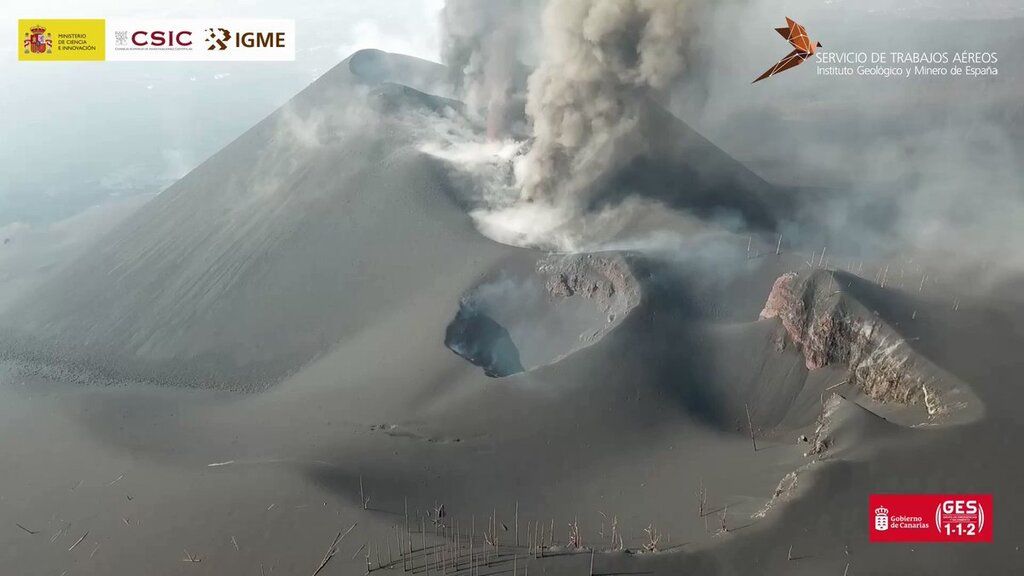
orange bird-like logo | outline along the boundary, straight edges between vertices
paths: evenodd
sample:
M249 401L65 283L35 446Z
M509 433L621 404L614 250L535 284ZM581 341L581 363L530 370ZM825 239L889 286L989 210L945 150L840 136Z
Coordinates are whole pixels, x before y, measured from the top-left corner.
M776 28L775 30L789 42L795 49L784 58L753 81L754 83L799 65L816 53L817 49L823 46L818 42L813 42L808 35L805 27L786 17L787 27Z

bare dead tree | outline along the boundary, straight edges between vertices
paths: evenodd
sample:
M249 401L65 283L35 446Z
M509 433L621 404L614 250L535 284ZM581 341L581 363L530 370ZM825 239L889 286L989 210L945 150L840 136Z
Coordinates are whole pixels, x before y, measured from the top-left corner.
M190 553L186 550L184 550L184 556L182 559L183 562L196 563L202 562L202 559L196 555Z
M389 537L385 537L386 544L387 548L387 562L386 566L390 567L393 563L393 557L391 545L391 541Z
M533 542L532 524L527 521L527 542L528 554L532 554L533 550L534 540Z
M493 550L495 558L499 555L498 551L499 543L499 534L497 530L498 522L496 513L496 509L492 509L492 535L494 543Z
M649 552L656 552L661 536L652 522L644 531L647 535L647 541L644 545L645 550Z
M422 542L421 547L425 574L429 575L430 572L428 562L427 555L426 542L425 521L421 516L421 536Z
M363 479L362 475L359 476L360 498L361 506L363 510L367 510L370 498L365 497L364 490Z
M346 531L338 533L322 559L320 564L313 573L313 576L317 576L337 553L341 542L355 527L358 523L353 523Z
M748 425L748 429L754 452L758 451L757 450L756 440L755 437L750 416L749 409L747 404L745 404L745 409Z
M699 485L697 493L698 503L698 507L699 517L702 518L706 516L707 491L705 487L704 488L702 477L699 481Z
M495 526L494 515L489 520L489 524L487 529L483 534L483 539L488 548L485 552L488 567L490 567L492 559L492 551L496 552L498 539L497 538L497 534L495 530Z
M74 542L71 547L67 548L69 552L73 551L88 535L89 531L86 531L79 539Z
M445 520L447 517L447 512L444 504L434 507L433 512L433 516L432 521L435 527L435 534L437 528L444 528L445 524Z
M578 520L574 518L573 522L569 524L569 530L567 547L578 550L582 548L582 542L578 524Z
M520 544L519 537L519 505L518 500L515 503L515 517L514 521L515 535L515 546L518 548Z
M396 543L398 554L402 561L403 572L407 571L407 557L404 550L403 541L400 528L396 523L395 527L395 531Z

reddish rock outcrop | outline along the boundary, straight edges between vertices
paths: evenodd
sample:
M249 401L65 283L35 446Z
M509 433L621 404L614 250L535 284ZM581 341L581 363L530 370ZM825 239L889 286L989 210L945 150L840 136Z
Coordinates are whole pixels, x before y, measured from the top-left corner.
M854 333L859 329L859 321L850 320L830 294L818 296L815 282L811 279L801 281L797 273L791 272L782 275L776 280L760 315L761 319L778 318L792 342L796 344L804 354L806 367L810 370L848 361Z
M877 322L863 320L861 315L850 313L832 272L820 271L804 277L792 272L784 274L776 280L760 315L760 319L779 319L784 331L780 339L792 341L804 356L806 369L813 370L829 366L848 369L848 382L859 386L863 392L876 400L912 404L922 397L925 380L915 369L911 355L905 351L904 343L894 332L882 330ZM852 308L859 309L855 302Z

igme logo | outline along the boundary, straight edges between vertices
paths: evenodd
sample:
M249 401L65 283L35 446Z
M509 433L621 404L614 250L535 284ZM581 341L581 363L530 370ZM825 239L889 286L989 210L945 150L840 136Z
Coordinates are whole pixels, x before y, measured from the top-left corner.
M230 47L242 49L259 48L286 48L286 33L282 31L250 31L234 33L226 28L219 27L217 28L208 28L206 41L208 45L207 50L226 50Z
M226 50L233 34L227 29L218 27L219 28L208 28L206 31L208 34L206 41L208 45L207 50Z
M203 19L116 19L107 21L108 45L110 49L106 59L125 61L292 61L295 55L295 25L293 20L207 18Z

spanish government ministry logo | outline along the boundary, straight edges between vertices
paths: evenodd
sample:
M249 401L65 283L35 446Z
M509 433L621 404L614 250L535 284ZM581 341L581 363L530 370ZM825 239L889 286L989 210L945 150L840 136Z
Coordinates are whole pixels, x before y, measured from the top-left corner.
M25 53L52 53L52 41L51 34L47 32L46 28L42 26L34 26L30 31L25 33L25 38L23 44Z
M183 19L119 18L115 19L18 19L17 48L19 61L235 61L294 61L296 48L295 21L284 19L211 18Z

